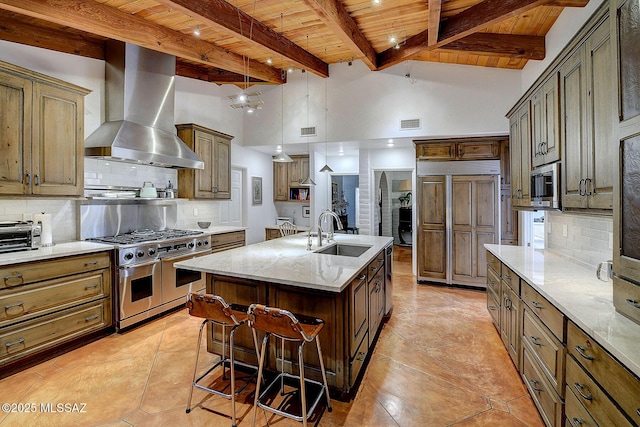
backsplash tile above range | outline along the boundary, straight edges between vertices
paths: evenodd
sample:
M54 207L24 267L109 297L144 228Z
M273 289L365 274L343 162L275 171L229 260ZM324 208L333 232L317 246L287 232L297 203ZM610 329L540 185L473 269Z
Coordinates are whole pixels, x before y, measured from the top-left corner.
M99 159L85 158L85 169L84 176L85 186L98 187L142 187L145 182L149 181L153 183L156 188L166 188L169 181L177 188L177 170L173 169L103 160Z

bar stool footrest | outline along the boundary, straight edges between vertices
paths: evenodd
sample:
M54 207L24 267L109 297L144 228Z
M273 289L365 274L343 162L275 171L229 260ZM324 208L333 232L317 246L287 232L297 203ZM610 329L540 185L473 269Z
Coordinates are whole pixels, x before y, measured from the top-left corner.
M212 371L221 366L225 369L223 364L230 365L231 361L228 357L217 362L194 381L193 386L194 387L231 400L231 394L212 389L198 383L209 375ZM240 361L235 361L236 371L240 367L254 371L250 374L246 374L249 376L240 379L242 383L241 387L236 387L235 395L239 395L257 375L258 371L257 367L245 363Z
M274 393L272 390L275 386L277 395L281 394L279 390L281 378L288 379L292 379L294 384L293 386L299 394L300 380L299 376L286 373L279 373L266 387L261 393L258 402L257 406L278 415L293 419L297 421L303 421L302 415L296 415L271 406L264 402L263 399ZM318 403L325 394L325 385L321 382L305 378L305 386L315 386L319 389L317 391L313 390L309 393L309 388L306 389L307 393L307 421L315 410ZM311 405L308 404L312 401ZM330 407L328 402L327 406Z

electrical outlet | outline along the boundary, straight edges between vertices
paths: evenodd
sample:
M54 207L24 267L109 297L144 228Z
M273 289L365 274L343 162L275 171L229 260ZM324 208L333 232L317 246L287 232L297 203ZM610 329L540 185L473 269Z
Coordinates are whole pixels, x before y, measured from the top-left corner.
M567 238L568 236L568 226L565 224L563 224L562 227L562 231L563 237Z
M193 210L193 216L196 217L198 216L198 210L199 209L195 208Z

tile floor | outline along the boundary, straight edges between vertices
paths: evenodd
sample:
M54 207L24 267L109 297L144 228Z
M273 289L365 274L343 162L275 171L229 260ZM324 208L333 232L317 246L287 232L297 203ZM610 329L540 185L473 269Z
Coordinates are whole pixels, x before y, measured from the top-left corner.
M320 426L544 426L489 317L484 292L417 284L411 272L411 248L396 247L394 270L394 311L384 327L354 400L347 402L332 401L333 411L318 410L311 420ZM194 408L190 414L185 413L195 354L199 320L190 318L185 311L179 311L122 334L115 334L58 357L0 381L0 403L21 403L36 410L30 413L0 413L0 426L230 426L230 401L194 390ZM237 413L239 426L251 426L253 394L249 386L239 397ZM258 424L278 426L301 425L295 422L258 412ZM50 403L55 408L59 403L78 404L69 408L82 412L43 412L41 406ZM215 356L201 357L202 366L212 362Z

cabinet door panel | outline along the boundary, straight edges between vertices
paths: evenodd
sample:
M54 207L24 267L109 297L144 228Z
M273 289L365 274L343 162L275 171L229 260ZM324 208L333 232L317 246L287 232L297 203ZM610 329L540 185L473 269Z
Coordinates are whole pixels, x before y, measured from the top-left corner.
M638 24L640 21L640 9L637 2L627 0L619 9L618 19L619 35L619 57L620 63L619 67L620 73L620 106L621 110L620 115L621 120L625 121L634 117L640 116L640 47L638 44Z
M559 122L559 108L558 73L554 73L552 77L542 87L544 121L543 128L544 126L543 140L544 144L542 148L545 164L556 161L560 159L560 139L559 135L560 131Z
M84 132L83 128L84 110L83 96L62 89L44 84L34 83L34 92L32 158L33 176L32 193L46 195L82 195L83 190L84 162Z
M3 159L0 163L0 194L23 194L28 191L28 187L24 185L25 174L31 172L28 163L30 158L31 132L30 117L31 113L32 85L30 81L7 73L0 72L0 103L3 107L0 117L0 150Z
M214 136L210 134L196 130L195 133L195 139L196 153L205 163L205 165L213 165L215 160L214 141ZM196 198L213 198L213 182L214 180L212 167L206 167L204 170L195 170L196 176Z
M531 143L530 122L530 118L528 106L525 105L520 111L519 122L520 140L522 149L519 151L520 157L520 173L521 175L519 201L521 206L526 206L530 204L530 183L531 161L530 151L529 148Z
M612 50L609 32L609 22L607 18L589 38L586 43L587 55L590 61L589 68L589 103L590 143L591 161L589 179L591 179L587 191L592 193L589 197L589 207L599 209L613 209L614 157L617 162L616 144L614 123L615 115L615 90L612 77L615 69L611 61Z
M452 183L452 221L452 227L472 227L472 221L473 211L472 213L473 199L472 182L461 178L455 177Z
M564 118L563 123L564 154L563 169L562 203L564 207L586 207L587 200L581 195L582 181L586 176L586 168L584 163L586 146L583 142L586 138L585 125L586 110L584 50L581 46L565 63L561 69L561 94L562 110Z
M447 258L446 249L446 189L444 176L418 177L418 186L417 184L419 209L418 222L418 275L426 278L446 279Z
M287 172L287 163L273 163L274 171L274 200L279 201L287 201L289 196Z
M214 165L215 169L212 174L215 176L214 191L214 198L219 199L230 199L231 195L230 164L231 149L229 141L219 137L215 137L214 156L215 161Z

